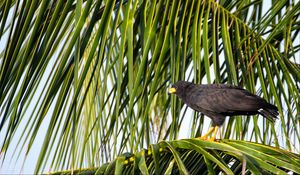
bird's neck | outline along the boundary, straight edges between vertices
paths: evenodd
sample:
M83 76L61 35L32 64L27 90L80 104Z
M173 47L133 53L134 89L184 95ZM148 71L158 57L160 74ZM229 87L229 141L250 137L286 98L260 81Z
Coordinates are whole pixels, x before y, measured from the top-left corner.
M184 101L186 101L186 99L187 97L185 92L178 94L177 96Z

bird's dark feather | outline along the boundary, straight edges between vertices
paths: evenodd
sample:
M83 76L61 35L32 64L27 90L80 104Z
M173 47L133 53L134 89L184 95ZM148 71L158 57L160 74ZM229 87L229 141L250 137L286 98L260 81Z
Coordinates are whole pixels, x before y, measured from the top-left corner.
M205 115L209 117L213 120L213 125L222 125L224 121L226 116L243 115L248 115L261 114L265 117L270 120L274 120L274 118L277 118L278 112L277 107L269 103L261 97L257 96L242 88L230 85L219 84L201 85L196 85L192 83L183 81L180 81L174 84L177 92L176 95L182 99L188 106L199 112L201 112Z

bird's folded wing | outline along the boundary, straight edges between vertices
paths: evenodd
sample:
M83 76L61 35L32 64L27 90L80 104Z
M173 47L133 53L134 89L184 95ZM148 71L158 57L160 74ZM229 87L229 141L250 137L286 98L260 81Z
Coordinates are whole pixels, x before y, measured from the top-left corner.
M239 89L213 89L209 90L206 90L205 93L195 93L189 98L192 98L191 101L194 101L196 106L200 108L208 111L212 111L220 113L224 113L237 111L256 110L259 108L259 104L261 103L262 99L243 90Z

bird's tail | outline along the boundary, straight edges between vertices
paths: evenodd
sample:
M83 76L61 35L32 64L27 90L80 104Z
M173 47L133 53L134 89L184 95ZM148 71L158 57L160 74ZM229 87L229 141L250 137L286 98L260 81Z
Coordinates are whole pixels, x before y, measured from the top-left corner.
M269 103L266 103L263 108L259 109L259 113L263 115L266 118L272 122L276 121L274 120L278 118L277 116L279 115L278 110L278 108L276 106Z

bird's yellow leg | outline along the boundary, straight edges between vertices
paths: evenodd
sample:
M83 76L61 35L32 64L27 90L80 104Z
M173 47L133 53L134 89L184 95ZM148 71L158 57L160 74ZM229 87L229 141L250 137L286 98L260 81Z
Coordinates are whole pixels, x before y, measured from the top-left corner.
M215 129L215 127L210 127L207 133L200 137L197 138L204 140L207 140L207 138Z
M216 139L216 136L219 129L219 126L216 126L214 129L213 136L208 140L213 141L217 140Z

